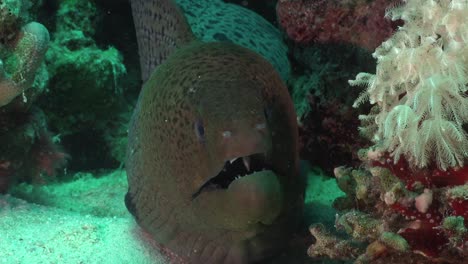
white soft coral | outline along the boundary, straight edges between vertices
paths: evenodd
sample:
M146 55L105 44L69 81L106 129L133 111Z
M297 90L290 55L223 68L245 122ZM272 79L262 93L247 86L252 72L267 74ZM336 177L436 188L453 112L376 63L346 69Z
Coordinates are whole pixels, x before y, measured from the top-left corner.
M462 166L468 155L468 137L462 126L468 122L468 100L467 95L468 86L468 0L408 0L404 5L390 10L386 15L393 19L403 19L405 23L392 37L377 48L373 55L377 60L376 74L360 73L355 80L350 81L351 85L367 85L367 90L355 101L355 107L366 100L378 105L378 113L360 117L365 121L372 117L378 130L363 127L367 131L375 131L373 138L380 148L393 154L396 163L402 154L412 164L419 167L425 167L434 161L440 169Z

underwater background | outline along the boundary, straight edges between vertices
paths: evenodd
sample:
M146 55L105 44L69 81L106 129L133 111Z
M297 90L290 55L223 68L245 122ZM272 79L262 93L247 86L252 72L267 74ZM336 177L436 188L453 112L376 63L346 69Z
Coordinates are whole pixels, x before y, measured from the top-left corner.
M468 156L468 147L466 143L468 64L468 15L468 1L428 1L438 7L431 7L425 1L365 0L223 0L177 0L195 36L206 42L231 42L255 51L271 63L287 86L296 111L299 134L300 172L305 181L303 229L293 236L292 249L265 263L465 263L468 256L468 171L463 162ZM177 263L168 252L141 230L125 206L124 197L128 188L125 166L128 127L142 84L137 42L130 4L128 0L0 0L0 263ZM419 144L419 139L435 133L410 134L403 118L387 118L401 113L387 112L380 127L369 125L379 110L375 105L392 87L399 87L388 105L409 104L413 109L431 102L428 95L414 95L422 101L410 105L404 97L416 89L402 87L406 83L417 86L426 77L443 87L433 92L442 105L453 105L451 114L443 112L444 127L455 127L450 136L434 135L450 142L447 149L438 150L440 145L435 138L421 148L421 159L402 145ZM410 24L419 18L426 18L418 36L405 41L400 35L386 45L380 45L403 27L405 32L414 32ZM380 87L389 88L375 96L368 88L379 81ZM437 67L420 69L416 66L429 64L432 54L436 54ZM385 56L395 62L381 75ZM425 116L413 123L424 123L433 110L421 110ZM423 45L425 53L404 53L408 48L413 52ZM434 35L440 36L429 44L421 40ZM364 95L371 103L354 103ZM394 85L387 80L404 74ZM373 73L374 77L359 77L358 73ZM429 78L445 74L442 82ZM392 8L396 10L393 17L387 11ZM436 53L430 49L445 46ZM443 52L449 53L444 61Z

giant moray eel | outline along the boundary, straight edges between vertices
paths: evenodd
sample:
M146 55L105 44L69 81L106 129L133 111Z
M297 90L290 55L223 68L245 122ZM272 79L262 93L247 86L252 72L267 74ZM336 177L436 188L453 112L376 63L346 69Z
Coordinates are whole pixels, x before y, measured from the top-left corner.
M137 223L158 242L189 263L251 263L270 257L284 248L298 224L302 211L304 186L298 176L298 140L295 114L289 94L279 75L271 65L259 55L245 48L229 43L203 43L194 37L185 19L176 5L171 0L131 0L144 84L130 124L126 165L129 187L125 200L127 208L135 216Z

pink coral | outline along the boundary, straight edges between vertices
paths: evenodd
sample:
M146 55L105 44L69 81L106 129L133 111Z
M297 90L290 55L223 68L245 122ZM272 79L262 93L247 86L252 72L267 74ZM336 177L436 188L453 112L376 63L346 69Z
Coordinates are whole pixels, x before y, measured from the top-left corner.
M345 1L329 0L279 0L277 6L277 11L278 21L289 37L297 43L306 44L315 41L321 43L350 43L371 50L375 49L382 41L386 39L393 33L394 29L401 22L392 22L384 18L385 10L399 1L393 0L375 0L371 1L359 0L349 0Z

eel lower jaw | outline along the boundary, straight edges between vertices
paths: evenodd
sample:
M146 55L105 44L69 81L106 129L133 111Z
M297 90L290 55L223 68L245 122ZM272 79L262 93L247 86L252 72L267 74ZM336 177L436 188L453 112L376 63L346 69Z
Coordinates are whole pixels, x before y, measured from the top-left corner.
M204 219L213 228L220 228L224 230L234 230L245 233L246 237L251 237L256 234L263 231L265 227L274 223L280 214L284 205L283 188L280 182L280 176L276 174L273 170L264 170L251 173L232 181L225 189L208 185L202 189L192 201L197 214Z
M213 177L208 180L192 195L192 199L194 199L203 192L218 190L228 189L231 184L232 183L244 177L248 177L258 172L263 171L270 171L274 172L272 167L267 159L265 154L261 153L257 153L252 155L237 157L233 158L227 161L225 161L224 165L217 175Z
M260 153L236 158L225 162L218 174L205 182L192 197L192 202L196 204L201 214L205 213L208 215L206 219L218 219L211 225L230 230L250 230L254 232L258 232L263 229L261 226L272 224L277 218L283 207L283 193L280 181L279 176L271 165L265 154Z

